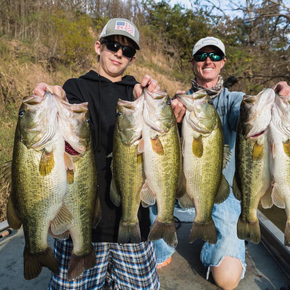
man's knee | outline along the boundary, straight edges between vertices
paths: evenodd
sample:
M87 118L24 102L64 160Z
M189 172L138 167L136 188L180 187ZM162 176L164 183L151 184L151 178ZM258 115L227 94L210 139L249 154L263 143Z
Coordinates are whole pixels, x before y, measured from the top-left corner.
M239 259L226 256L217 267L211 267L212 274L216 284L223 289L227 290L230 289L235 289L238 285L240 281L242 275L243 269L241 261Z

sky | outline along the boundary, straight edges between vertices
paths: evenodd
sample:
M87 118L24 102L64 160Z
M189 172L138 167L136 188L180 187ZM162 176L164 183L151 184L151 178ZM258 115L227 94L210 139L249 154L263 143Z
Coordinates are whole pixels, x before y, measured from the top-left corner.
M224 13L230 12L229 1L227 0L211 0L210 2L219 7L222 9L223 9ZM173 7L174 4L180 4L186 7L187 8L191 9L194 2L194 0L169 0L169 5L170 3ZM208 2L210 1L202 0L200 1L201 5L206 5L210 6L212 5ZM240 0L239 3L240 4L246 1L244 0ZM217 9L215 12L216 13L218 14L222 12L219 12Z
M204 0L200 0L201 4L210 6L211 4L209 3L212 3L218 7L222 9L225 14L233 13L231 6L234 7L241 6L245 6L246 0L238 0L240 1L234 0L212 0L208 1ZM193 4L196 1L192 0L169 0L169 4L173 5L178 3L185 6L185 8L187 8L191 9ZM287 7L287 11L289 11L290 9L290 0L283 0L284 5ZM218 15L222 12L218 10L213 11ZM263 1L261 0L254 0L254 1L259 3ZM156 0L156 3L160 1ZM277 1L278 3L278 0L274 0L272 1ZM234 3L236 4L231 4Z

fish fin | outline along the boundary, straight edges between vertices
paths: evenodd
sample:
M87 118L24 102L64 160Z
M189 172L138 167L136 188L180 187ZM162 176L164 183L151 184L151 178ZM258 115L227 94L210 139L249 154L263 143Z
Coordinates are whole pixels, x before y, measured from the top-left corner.
M183 138L181 139L180 140L182 145L181 146L181 150L183 158L185 155L185 139Z
M194 207L194 200L187 194L189 193L184 193L186 194L182 194L184 195L178 198L178 203L181 207L186 209Z
M81 256L74 254L73 251L68 265L68 269L67 276L68 280L73 280L77 278L82 275L84 271L94 267L96 264L96 260L95 251L93 247L91 245L91 249L89 253Z
M140 197L142 202L148 205L154 205L156 201L156 196L155 194L148 185L146 179L141 189L140 193Z
M224 170L227 166L230 160L231 155L231 151L228 144L225 144L224 146L223 161L223 168Z
M70 170L74 170L74 165L73 160L71 155L66 152L64 152L64 158L65 168Z
M137 154L142 154L144 151L144 140L142 137L139 143L138 142L137 150Z
M140 243L141 241L141 234L139 226L139 223L133 224L128 224L124 223L121 219L120 225L119 223L118 242L119 243L123 244L131 242L134 243Z
M288 158L289 156L290 158L290 140L289 139L285 142L283 142L283 147L284 151Z
M49 235L56 239L61 240L65 240L69 238L70 234L70 232L68 231L66 231L60 234L56 235L51 231L51 227L49 227L48 232Z
M288 222L287 222L285 227L284 236L284 243L286 246L290 246L290 223Z
M14 229L19 229L21 227L22 223L21 219L20 219L15 210L12 201L11 196L8 197L7 210L7 220L10 227Z
M137 154L137 164L141 164L142 166L143 160L143 154Z
M44 176L49 175L54 167L55 163L54 159L54 155L53 151L51 152L49 152L44 149L42 153L39 165L39 171L41 176Z
M157 136L156 138L152 139L154 138L151 138L151 144L153 151L159 155L164 155L164 151L163 146L159 138Z
M67 180L68 184L72 184L74 181L74 165L72 157L66 152L64 154L64 159L65 167L67 171Z
M156 219L150 230L148 237L148 240L151 241L157 240L163 238L163 239L169 246L176 247L178 243L175 225L175 224L173 220L172 223L164 223L160 222Z
M248 239L253 243L257 244L260 242L261 236L259 222L258 218L255 222L247 222L242 220L240 215L237 226L237 232L238 238L244 240Z
M72 184L74 181L74 171L69 169L67 169L67 180L68 184Z
M263 156L263 151L264 147L263 144L260 144L257 142L256 141L253 147L252 156L254 160L261 160Z
M192 147L192 151L195 156L199 158L201 158L203 154L203 143L202 136L197 137L199 138L193 138Z
M261 204L264 209L267 209L272 207L273 206L273 202L271 194L272 192L272 186L268 188L266 192L261 198Z
M277 207L281 208L285 208L285 200L283 195L281 195L277 187L277 184L274 184L272 191L272 198L273 202Z
M236 174L233 179L233 186L232 184L233 193L236 199L241 200L242 198L242 196L236 180Z
M274 141L270 147L271 152L272 154L272 158L276 158L276 147Z
M30 280L35 278L38 277L40 273L43 266L44 266L51 270L54 274L58 275L59 274L59 270L58 263L54 256L52 251L51 248L47 247L44 251L34 254L29 253L27 249L25 247L24 252L24 277L26 280Z
M222 174L220 183L219 188L215 197L215 198L214 202L218 204L221 203L227 199L230 193L230 188L228 183L223 174Z
M5 192L3 191L7 190L7 192L11 192L12 171L12 160L6 162L2 164L1 163L0 173L0 177L1 183L0 192Z
M180 144L183 144L183 138L184 140L183 136L180 136ZM180 123L179 123L180 125L182 124ZM178 127L180 130L179 126Z
M190 234L189 239L189 243L191 243L196 239L200 237L201 238L205 241L209 242L210 244L214 244L218 241L217 240L216 228L213 220L211 219L209 222L205 223L195 222L194 220Z
M99 223L101 219L101 213L102 215L100 200L98 196L97 197L95 203L94 215L93 220L93 228L96 228Z
M60 209L58 213L55 218L54 218L50 224L50 229L52 234L57 236L62 234L64 233L70 229L73 223L73 217L71 213L65 204L63 204Z
M111 179L110 192L110 198L113 204L118 207L121 205L121 197L117 189L115 179L113 178Z

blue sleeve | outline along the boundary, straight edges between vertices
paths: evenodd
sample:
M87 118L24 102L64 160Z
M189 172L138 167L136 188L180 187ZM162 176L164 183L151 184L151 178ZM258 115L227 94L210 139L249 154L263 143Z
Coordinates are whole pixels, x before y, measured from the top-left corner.
M229 124L231 129L235 131L237 130L238 120L239 122L240 111L240 107L244 94L245 93L239 92L231 92L230 95L231 103L230 110L228 116L228 124Z

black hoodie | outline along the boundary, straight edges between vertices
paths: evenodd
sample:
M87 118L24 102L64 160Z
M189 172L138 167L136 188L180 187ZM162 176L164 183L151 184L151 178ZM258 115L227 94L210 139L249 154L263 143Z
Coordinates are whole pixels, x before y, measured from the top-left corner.
M89 107L94 148L96 159L98 186L98 192L101 203L102 217L100 222L96 229L93 229L93 242L117 242L118 229L121 216L121 208L115 207L111 201L109 196L111 177L111 172L110 168L111 158L106 157L112 152L113 144L113 134L115 122L117 100L120 99L134 101L133 90L137 82L135 78L131 76L124 76L120 82L113 82L91 70L86 74L78 78L70 79L62 86L70 103L77 103L88 102ZM150 226L149 213L148 209L140 207L139 214L139 218L142 240L146 240Z

